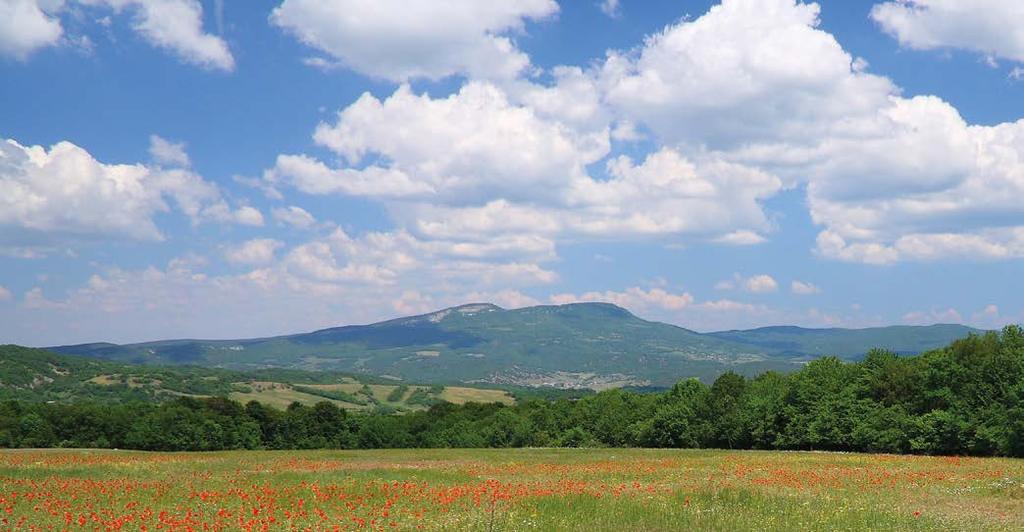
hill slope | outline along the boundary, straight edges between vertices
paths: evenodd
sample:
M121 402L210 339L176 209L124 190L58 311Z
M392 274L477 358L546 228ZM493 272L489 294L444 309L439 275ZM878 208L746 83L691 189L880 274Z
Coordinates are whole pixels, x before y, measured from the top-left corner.
M961 325L939 324L928 326L895 326L860 329L809 329L789 326L760 328L751 330L729 331L710 333L711 336L777 351L780 355L811 356L835 355L845 358L857 358L872 348L882 348L901 354L914 354L938 348L970 334L980 334L984 331Z
M0 345L0 401L7 399L56 402L96 401L107 403L158 402L184 396L226 396L241 402L253 400L282 409L294 402L309 404L326 401L350 410L405 411L425 409L439 400L460 404L470 401L511 403L515 400L508 391L496 389L413 385L401 385L368 376L272 369L245 373L220 369L185 366L143 366L54 353L43 350L11 345Z
M930 328L902 328L856 331L837 329L814 330L790 328L776 328L703 334L672 325L644 320L619 307L601 302L505 309L489 304L474 304L367 325L346 326L293 335L247 340L175 340L127 345L93 344L56 347L56 351L140 364L190 364L248 371L263 368L286 368L335 371L381 376L398 380L439 383L473 382L528 386L585 387L598 389L615 386L666 386L688 376L709 380L730 369L750 376L771 369L785 371L796 369L807 359L830 352L853 358L878 345L904 352L917 352L945 345L953 335L964 336L971 330L931 332ZM903 340L889 343L889 336Z
M61 355L43 350L3 344L0 348L0 399L20 399L36 401L94 400L122 402L159 400L184 395L226 395L232 391L230 383L242 379L237 373L223 370L187 367L162 368L132 366L116 362L83 357Z
M798 366L787 361L772 359L764 348L732 342L663 323L645 321L614 305L590 303L506 310L490 304L465 305L428 314L396 319L364 326L347 326L282 337L232 341L177 340L128 345L96 344L56 347L56 351L135 363L160 364L194 364L242 370L273 367L354 372L429 382L482 382L503 384L598 388L628 385L666 385L688 376L710 379L730 368L752 375L768 369L789 370Z

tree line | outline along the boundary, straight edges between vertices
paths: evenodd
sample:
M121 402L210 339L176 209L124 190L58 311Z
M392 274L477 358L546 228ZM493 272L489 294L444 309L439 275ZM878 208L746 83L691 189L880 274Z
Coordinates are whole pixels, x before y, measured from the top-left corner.
M711 386L694 379L681 381L667 391L652 393L610 390L576 399L528 400L510 407L498 404L434 404L425 410L398 415L350 413L326 401L309 407L296 403L281 411L253 401L244 405L223 397L203 398L183 397L167 403L110 404L90 403L55 404L12 401L0 403L0 447L90 447L153 450L292 449L348 449L465 447L584 446L761 449L817 450L1024 457L1024 329L1012 325L1000 331L956 341L944 348L908 358L876 349L857 362L845 362L835 357L819 358L790 374L767 372L751 380L732 372L721 375Z

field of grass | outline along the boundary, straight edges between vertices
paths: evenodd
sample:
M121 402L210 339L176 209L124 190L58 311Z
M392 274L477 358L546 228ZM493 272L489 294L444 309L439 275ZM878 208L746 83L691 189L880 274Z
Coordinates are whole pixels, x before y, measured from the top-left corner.
M376 403L391 406L401 410L421 410L427 408L423 405L406 403L407 399L416 391L431 389L426 386L407 385L408 390L399 401L388 401L389 395L400 386L394 385L370 384L365 386L370 392L372 400L366 404L359 404L327 398L295 389L292 384L273 382L255 382L242 383L252 391L231 393L229 398L243 403L254 400L276 408L283 409L293 402L311 405L321 401L329 401L342 408L353 410L363 410L372 409ZM509 393L503 390L447 386L436 398L456 404L463 404L467 402L514 404L515 400ZM304 384L299 387L330 392L344 392L365 401L371 398L361 394L365 385L357 382L345 382L334 384Z
M243 404L252 401L257 401L265 405L284 410L293 402L311 405L323 401L330 402L341 408L352 409L363 409L361 405L330 399L297 391L290 384L273 382L252 382L246 384L251 391L247 392L232 392L228 397Z
M501 390L446 386L440 396L441 399L456 404L463 404L468 402L487 403L498 402L510 405L515 403L514 398L506 392Z
M353 530L727 530L1003 530L1024 528L1024 460L806 453L646 450L526 450L440 450L160 453L104 451L0 451L0 530Z

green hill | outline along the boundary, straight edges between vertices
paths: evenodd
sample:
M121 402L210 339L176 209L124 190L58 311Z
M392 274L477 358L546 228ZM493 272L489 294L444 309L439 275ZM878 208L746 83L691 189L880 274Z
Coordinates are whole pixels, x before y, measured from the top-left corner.
M710 335L723 339L757 346L776 351L781 355L818 357L824 355L834 355L850 359L859 357L871 348L883 348L899 354L915 354L940 347L971 334L982 334L984 331L961 325L939 324L928 326L895 326L860 329L810 329L788 326L758 328L753 330L717 332Z
M138 402L160 402L183 396L226 396L244 403L253 400L282 409L294 402L311 405L324 400L350 410L371 410L389 412L420 410L442 400L457 404L469 402L515 402L512 393L505 389L397 384L386 379L327 372L309 372L280 369L271 369L246 372L188 366L143 366L54 353L44 350L4 344L0 348L0 400L16 400L69 403L81 401L94 401L115 403Z
M43 350L10 345L0 346L0 399L19 399L39 401L109 400L118 402L159 400L185 395L227 395L231 390L231 382L244 380L238 373L215 369L184 367L165 368L132 366L116 362L83 357L60 355Z
M589 303L508 310L489 304L465 305L428 314L396 319L364 326L347 326L282 337L231 341L178 340L127 345L97 344L56 347L56 351L134 363L155 364L190 364L245 370L276 367L350 372L426 382L455 383L463 382L507 385L604 388L619 386L670 385L683 376L711 379L728 369L751 375L770 369L793 370L797 364L771 357L765 348L732 342L671 325L643 320L612 304Z
M55 351L138 364L185 364L245 371L273 368L342 372L388 378L397 381L455 384L459 383L570 388L649 387L669 386L682 378L695 377L709 382L728 369L751 376L768 370L792 371L811 358L830 353L854 359L876 346L904 353L915 353L938 347L976 330L960 326L902 327L856 330L783 327L704 334L668 324L644 320L619 307L601 302L505 309L489 304L469 304L422 315L395 319L368 325L353 325L279 337L241 340L175 340L125 345L103 343L56 347Z

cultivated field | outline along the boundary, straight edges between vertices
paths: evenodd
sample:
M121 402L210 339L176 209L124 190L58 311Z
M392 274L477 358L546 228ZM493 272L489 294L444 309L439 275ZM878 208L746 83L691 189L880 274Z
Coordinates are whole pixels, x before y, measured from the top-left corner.
M346 530L367 528L379 530L799 530L807 529L1000 530L1024 528L1024 460L804 453L648 450L533 450L468 450L149 453L106 451L0 451L0 530Z
M397 385L364 384L347 378L347 382L337 384L293 384L280 382L254 381L236 384L244 386L248 391L230 393L228 397L239 402L255 401L283 410L295 401L310 406L323 401L327 401L347 410L371 410L378 405L385 405L401 410L423 410L428 407L428 403L411 402L418 391L427 399L443 400L455 404L463 404L467 402L515 404L515 400L508 392L501 390L448 386L442 387L439 393L430 392L431 387L418 385L406 385L395 398L392 394L401 387ZM310 391L330 392L342 392L348 395L358 403L323 395L319 395Z

